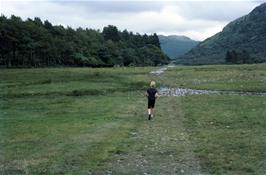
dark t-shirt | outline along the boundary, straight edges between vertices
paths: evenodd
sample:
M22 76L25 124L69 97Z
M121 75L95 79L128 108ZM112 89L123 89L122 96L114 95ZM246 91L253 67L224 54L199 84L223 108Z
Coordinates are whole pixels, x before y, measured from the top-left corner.
M155 100L156 99L155 95L157 92L158 91L154 88L149 88L148 90L147 88L148 98L150 100Z

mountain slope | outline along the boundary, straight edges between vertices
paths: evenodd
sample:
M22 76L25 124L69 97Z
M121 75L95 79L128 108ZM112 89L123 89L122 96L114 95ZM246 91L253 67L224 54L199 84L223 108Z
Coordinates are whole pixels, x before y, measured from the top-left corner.
M185 54L187 52L192 48L196 46L199 42L197 41L195 41L185 36L171 35L167 36L161 35L157 36L159 37L161 47L164 53L170 57L172 59L174 59Z
M226 52L231 50L235 50L240 52L244 50L248 53L253 57L261 58L264 61L266 61L266 3L264 3L259 6L255 8L252 12L231 22L220 32L200 43L186 54L179 61L179 63L190 64L210 64L225 63L225 58Z

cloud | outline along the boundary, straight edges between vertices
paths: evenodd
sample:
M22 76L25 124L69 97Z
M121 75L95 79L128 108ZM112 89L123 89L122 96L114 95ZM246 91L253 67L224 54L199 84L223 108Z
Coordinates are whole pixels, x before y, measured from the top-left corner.
M135 1L125 1L127 2L119 1L79 1L78 3L74 1L68 1L64 2L60 1L58 1L54 3L56 3L60 4L63 6L72 6L80 8L80 7L86 10L91 12L95 12L100 13L98 12L113 13L136 13L146 11L158 11L163 7L163 3L159 1L152 2L146 1L141 2Z
M259 2L255 1L201 1L203 2L195 1L197 2L190 3L184 2L172 3L174 7L175 7L177 12L181 14L188 19L202 19L209 20L224 21L233 20L237 18L246 14L258 5L260 4Z
M127 29L134 32L145 33L149 34L154 33L169 35L170 34L185 35L197 40L203 40L222 30L225 25L231 21L248 13L261 2L254 1L227 2L189 1L144 1L146 2L138 1L50 1L5 1L5 0L1 2L1 13L7 16L14 14L23 18L23 19L39 17L43 20L48 20L56 25L61 24L65 26L70 26L74 28L81 27L86 28L101 29L108 24L116 25L120 30Z

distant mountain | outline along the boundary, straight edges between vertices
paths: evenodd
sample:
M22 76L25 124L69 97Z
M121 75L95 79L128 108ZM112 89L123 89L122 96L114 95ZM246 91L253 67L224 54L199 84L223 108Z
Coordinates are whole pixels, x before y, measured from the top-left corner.
M166 36L162 35L158 35L161 47L164 53L167 55L172 59L174 59L185 54L187 52L192 48L196 46L199 42L197 41L195 41L185 36L172 35Z
M237 52L247 52L250 56L255 57L262 60L262 61L266 61L266 3L263 3L248 14L233 21L224 27L222 31L200 43L186 54L177 62L187 64L210 64L225 63L225 58L227 51L235 50Z

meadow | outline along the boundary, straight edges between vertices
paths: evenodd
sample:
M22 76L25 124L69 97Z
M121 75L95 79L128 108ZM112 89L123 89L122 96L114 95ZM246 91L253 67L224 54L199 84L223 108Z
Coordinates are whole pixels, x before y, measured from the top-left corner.
M266 174L266 96L213 95L195 95L179 97L159 97L156 104L156 115L151 121L147 121L145 91L151 80L156 80L157 87L164 86L200 89L242 91L251 92L266 92L266 64L251 65L179 66L169 68L160 76L150 75L150 71L159 69L156 67L76 68L3 69L0 70L0 167L0 174L145 174Z

